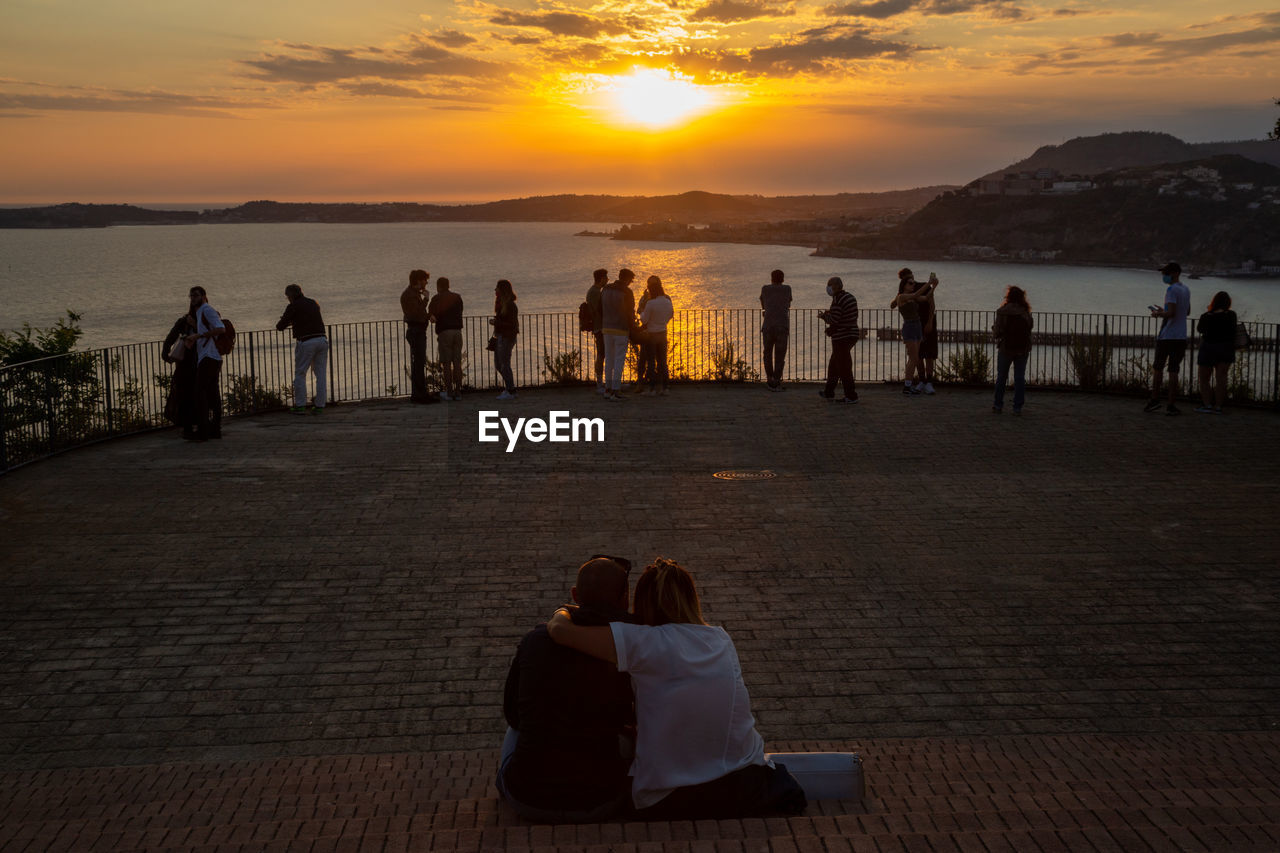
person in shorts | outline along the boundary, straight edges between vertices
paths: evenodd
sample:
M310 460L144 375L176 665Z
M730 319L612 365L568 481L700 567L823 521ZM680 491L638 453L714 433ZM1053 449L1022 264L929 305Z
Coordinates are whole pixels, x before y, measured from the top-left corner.
M1167 287L1162 307L1151 306L1151 316L1161 318L1162 322L1156 341L1151 397L1143 409L1151 413L1161 407L1161 382L1166 369L1168 376L1166 414L1172 416L1181 414L1176 405L1179 372L1187 347L1187 319L1190 307L1190 291L1180 280L1181 268L1177 262L1170 262L1160 269L1163 280Z
M938 284L937 277L931 274L928 284L922 285L916 283L912 271L906 267L899 271L899 292L889 306L898 310L902 319L901 335L907 352L907 360L904 378L903 395L914 396L925 392L926 379L920 353L921 346L924 336L922 314Z
M1238 321L1235 312L1231 310L1231 297L1226 291L1218 291L1206 310L1197 321L1196 328L1200 341L1197 357L1199 387L1202 401L1196 412L1220 414L1226 397L1228 372L1235 359L1236 334ZM1211 377L1215 380L1211 387Z
M459 295L451 291L449 279L441 276L436 282L437 292L428 305L429 318L434 321L437 335L437 348L444 388L440 395L441 400L460 400L462 384L463 318L463 300Z

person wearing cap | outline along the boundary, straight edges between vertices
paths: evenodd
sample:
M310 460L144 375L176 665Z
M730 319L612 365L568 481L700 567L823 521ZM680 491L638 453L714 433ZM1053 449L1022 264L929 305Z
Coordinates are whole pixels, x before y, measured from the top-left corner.
M1181 267L1177 262L1169 262L1159 270L1167 287L1162 307L1151 306L1151 316L1163 319L1156 340L1151 396L1143 410L1151 413L1160 408L1162 375L1167 367L1168 379L1166 415L1175 416L1181 413L1176 404L1179 370L1187 349L1187 319L1190 308L1190 292L1188 287L1180 281Z
M628 805L630 760L634 753L635 726L634 697L630 678L612 664L554 642L545 623L524 635L510 667L504 690L504 715L509 726L503 746L496 786L502 797L523 818L543 823L596 822L612 817ZM628 620L630 560L597 554L580 567L570 594L577 606L571 609L574 624L597 627Z
M289 303L276 326L278 332L291 327L295 342L295 373L293 387L294 396L291 412L300 414L307 412L307 373L311 372L315 380L314 415L323 412L327 401L327 362L329 346L325 326L318 303L313 299L304 296L302 289L297 283L285 287L285 295Z

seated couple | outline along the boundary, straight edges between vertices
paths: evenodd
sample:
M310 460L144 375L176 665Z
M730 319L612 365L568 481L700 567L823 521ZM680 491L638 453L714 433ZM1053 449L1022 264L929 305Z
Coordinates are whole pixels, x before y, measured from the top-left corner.
M571 595L578 606L559 609L548 624L540 625L523 638L510 669L504 693L504 712L509 725L496 785L501 795L523 818L541 822L594 822L618 817L645 819L720 819L776 813L800 814L807 805L803 791L786 769L767 760L754 721L736 650L725 630L705 624L692 575L673 561L658 558L636 582L634 614L627 612L629 562L622 558L597 556L580 567Z

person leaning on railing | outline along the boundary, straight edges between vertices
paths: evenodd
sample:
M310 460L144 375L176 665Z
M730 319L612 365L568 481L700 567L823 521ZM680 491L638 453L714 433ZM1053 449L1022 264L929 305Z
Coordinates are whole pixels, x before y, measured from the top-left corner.
M329 345L326 335L326 329L318 303L314 299L304 296L302 288L294 282L285 288L285 295L289 302L276 326L277 332L291 327L295 345L295 373L293 385L293 404L291 411L296 414L307 413L307 373L311 372L315 381L314 414L323 413L327 400L327 364Z

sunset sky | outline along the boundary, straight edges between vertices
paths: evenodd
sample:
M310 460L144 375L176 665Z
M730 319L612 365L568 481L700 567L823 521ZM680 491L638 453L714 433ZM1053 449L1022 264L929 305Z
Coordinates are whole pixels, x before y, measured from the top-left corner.
M459 2L426 0L0 0L0 202L240 202L252 199L466 201L566 192L652 194L691 190L774 194L882 190L966 181L1071 137L1131 129L1169 132L1190 142L1262 138L1275 124L1280 86L1280 14L1272 0L1114 2L1010 0L876 0L828 3L793 0L654 0Z

